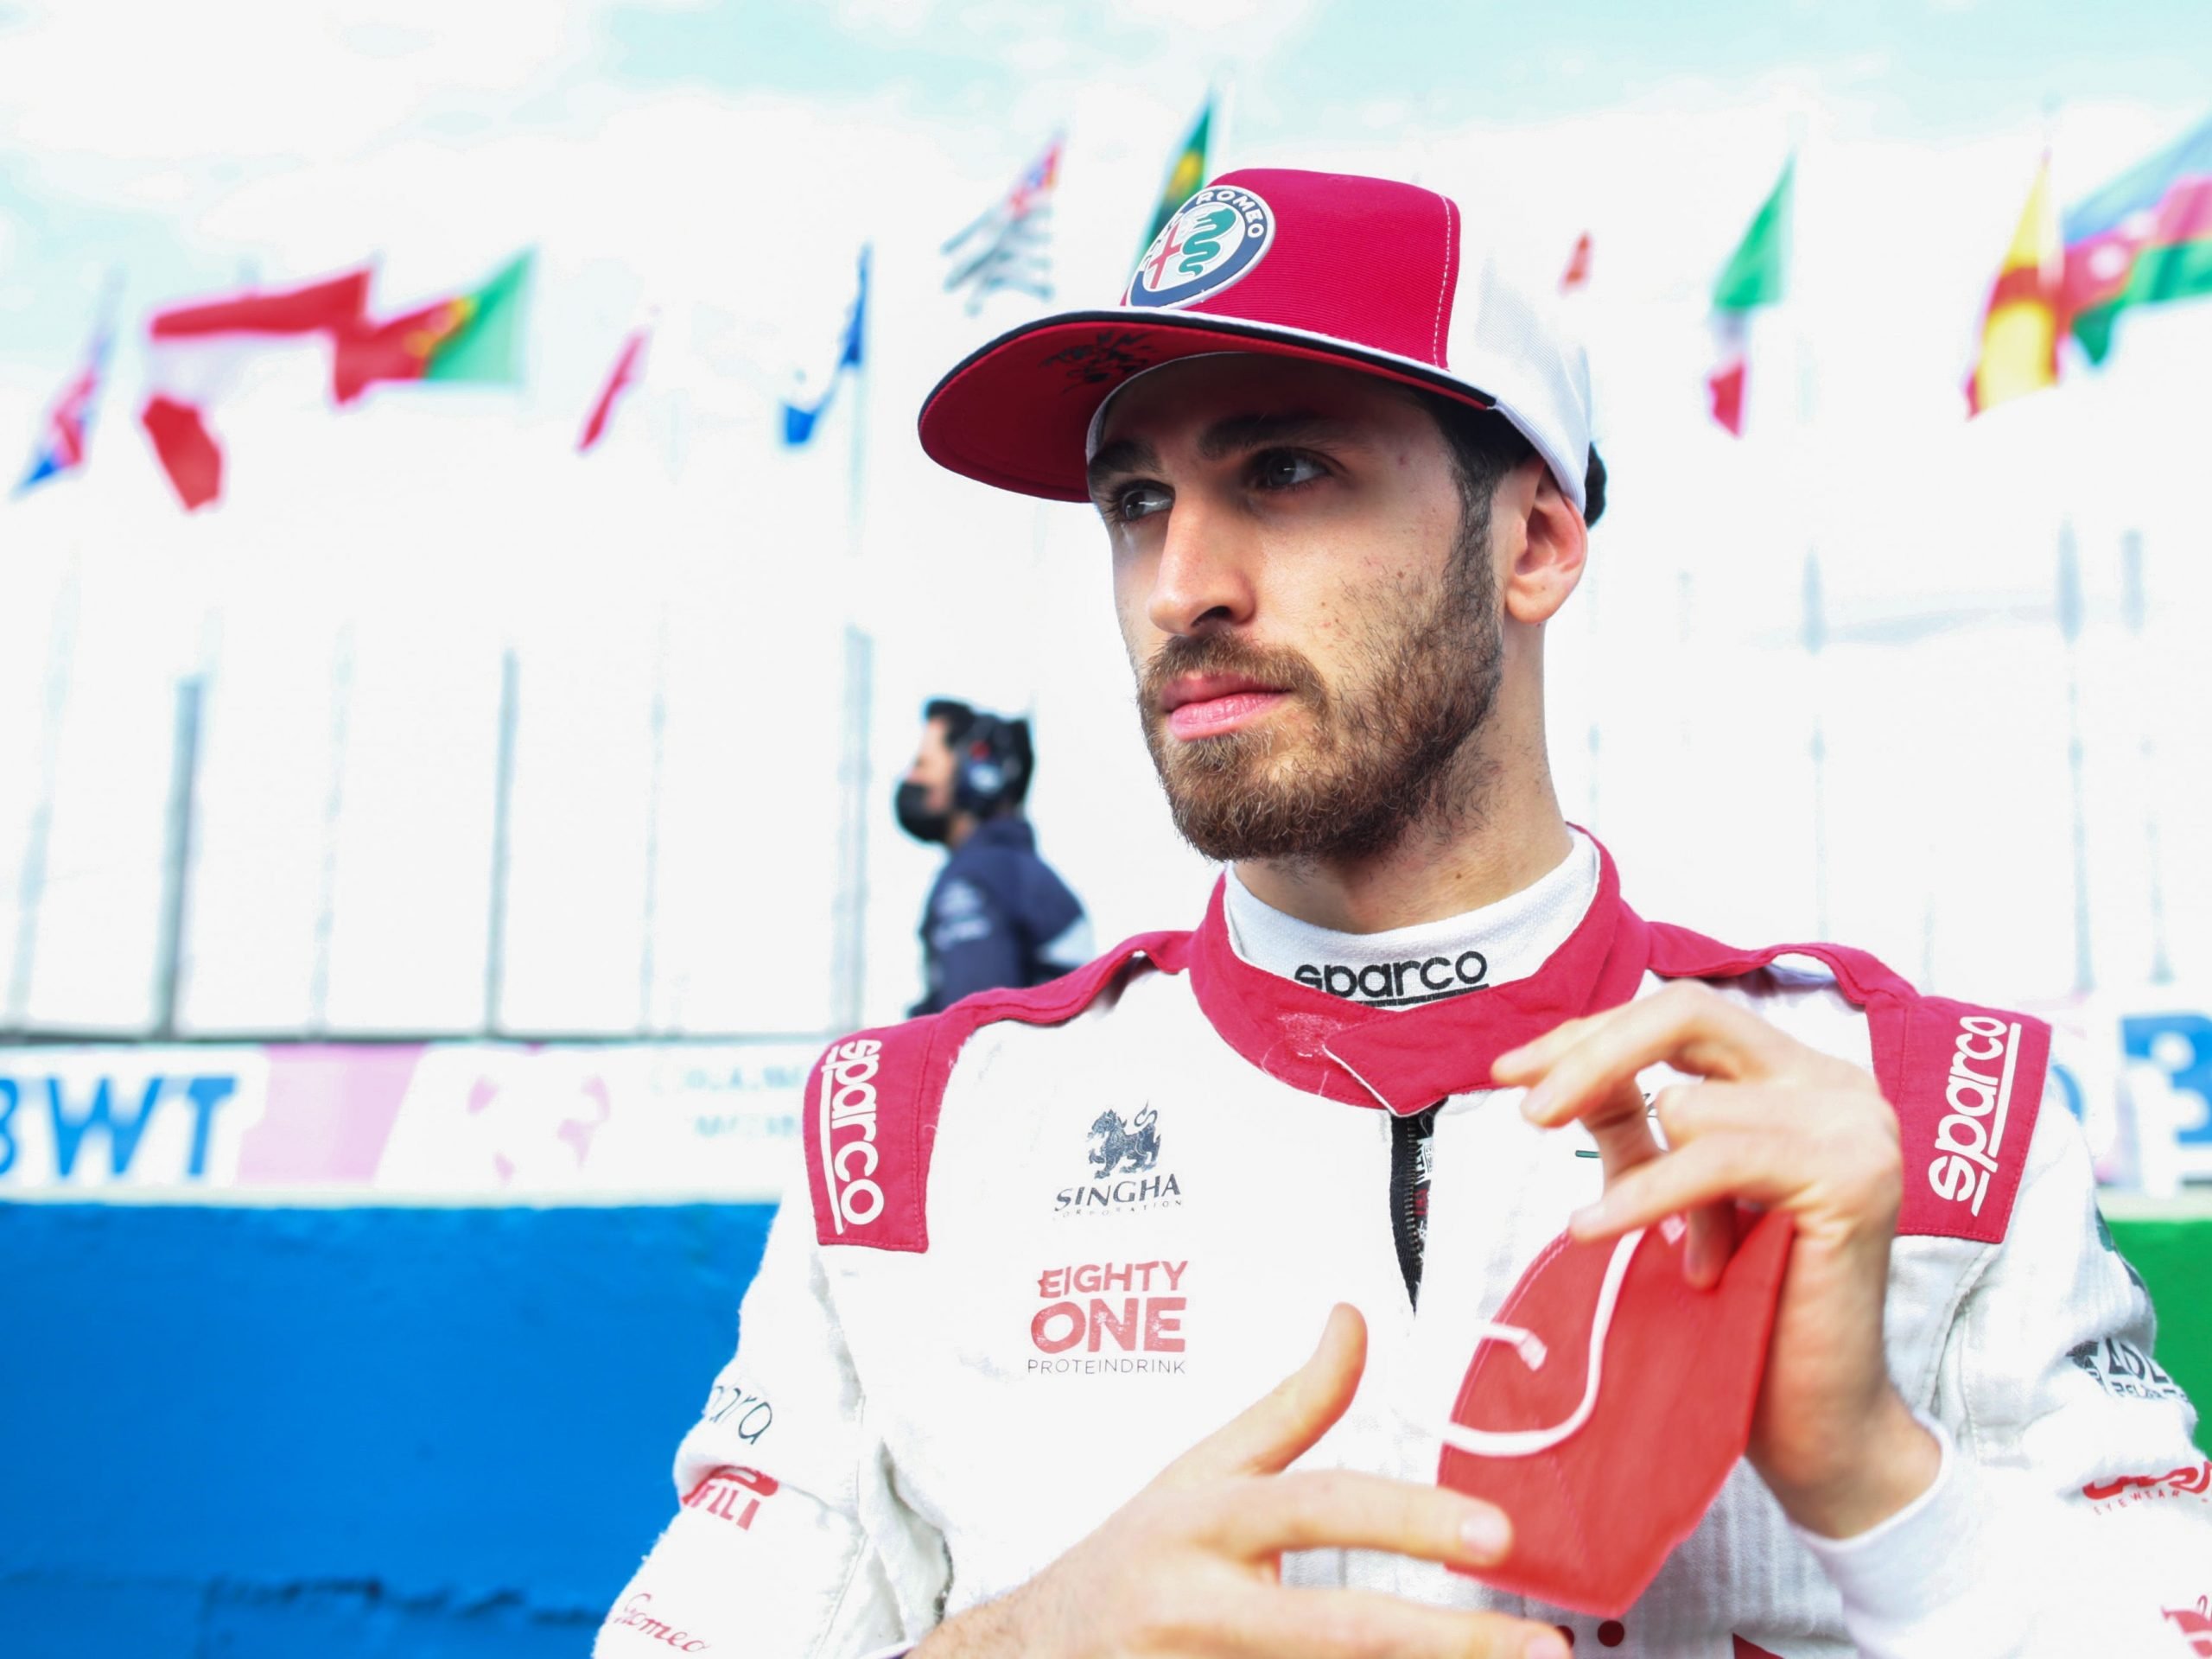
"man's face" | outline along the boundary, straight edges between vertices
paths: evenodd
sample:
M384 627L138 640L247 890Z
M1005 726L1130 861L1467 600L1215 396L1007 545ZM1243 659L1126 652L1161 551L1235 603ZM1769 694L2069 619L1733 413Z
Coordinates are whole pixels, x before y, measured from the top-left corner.
M943 719L932 718L925 722L917 752L901 781L920 787L923 804L932 816L948 816L953 808L956 758L947 739L946 728Z
M1118 615L1137 680L1143 728L1180 831L1211 858L1336 860L1370 855L1393 848L1413 823L1471 808L1482 779L1470 744L1497 696L1501 651L1486 501L1468 512L1449 447L1432 416L1390 383L1338 368L1242 355L1200 359L1157 370L1130 386L1111 406L1091 467L1092 493L1112 542Z

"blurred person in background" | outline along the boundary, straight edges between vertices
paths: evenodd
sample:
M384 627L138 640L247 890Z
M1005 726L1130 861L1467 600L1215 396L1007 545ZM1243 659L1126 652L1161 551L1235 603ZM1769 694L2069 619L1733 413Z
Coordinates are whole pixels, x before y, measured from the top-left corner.
M802 1110L805 1179L779 1211L714 1398L772 1402L773 1427L753 1434L709 1408L677 1451L678 1511L601 1629L601 1659L683 1651L962 1659L1182 1656L1889 1659L2188 1654L2212 1584L2212 1537L2190 1402L2153 1361L2150 1299L2101 1226L2090 1162L2035 1019L1920 993L1866 952L1825 944L1741 949L1636 912L1610 855L1561 815L1545 752L1545 629L1577 588L1605 497L1582 353L1491 259L1493 234L1434 191L1370 177L1249 168L1198 190L1161 229L1117 306L1035 319L979 350L941 379L921 411L923 448L951 471L1098 513L1144 734L1179 830L1225 870L1194 929L1141 935L1054 983L839 1039L823 1054ZM1671 805L1724 847L1796 833L1788 818L1717 822L1689 776L1669 780ZM1702 504L1715 516L1754 510L1724 480ZM1543 1303L1567 1262L1580 1294Z
M895 812L902 830L919 842L944 845L950 853L925 902L920 927L925 994L909 1011L911 1017L938 1014L967 995L986 989L1034 987L1083 964L1093 952L1090 931L1082 903L1037 852L1034 832L1023 811L1035 764L1028 721L979 711L960 701L939 697L926 702L918 748L896 792Z

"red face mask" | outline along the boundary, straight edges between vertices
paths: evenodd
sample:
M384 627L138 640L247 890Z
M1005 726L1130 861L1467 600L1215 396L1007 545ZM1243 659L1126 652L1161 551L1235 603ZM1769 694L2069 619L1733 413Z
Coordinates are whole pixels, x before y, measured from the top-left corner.
M1793 1230L1784 1214L1739 1215L1739 1241L1716 1287L1700 1292L1684 1279L1681 1224L1592 1245L1556 1239L1520 1279L1478 1345L1453 1408L1438 1483L1500 1506L1512 1521L1516 1543L1506 1562L1473 1575L1499 1588L1590 1615L1613 1618L1629 1610L1676 1545L1694 1530L1745 1449Z

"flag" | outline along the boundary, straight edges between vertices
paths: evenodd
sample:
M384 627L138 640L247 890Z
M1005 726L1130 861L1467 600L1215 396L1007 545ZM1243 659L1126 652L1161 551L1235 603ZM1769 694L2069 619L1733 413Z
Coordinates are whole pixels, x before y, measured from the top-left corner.
M1568 263L1560 280L1560 291L1563 295L1580 291L1587 286L1590 276L1592 255L1592 237L1586 232L1580 235L1572 251Z
M1063 140L1057 134L1002 200L944 245L943 253L955 257L963 247L974 250L960 257L944 283L947 292L970 286L968 311L975 315L992 294L1005 289L1028 294L1041 301L1052 298L1047 239L1052 190L1056 183Z
M1213 95L1209 92L1186 137L1169 166L1160 197L1138 251L1141 259L1175 213L1205 182L1211 124L1213 117Z
M222 449L207 422L210 408L235 386L246 357L273 344L323 336L334 341L359 325L366 307L370 273L365 269L294 289L265 292L254 290L156 312L149 323L148 393L139 420L185 508L190 512L219 499L223 463Z
M2044 156L1986 305L1979 359L1965 385L1970 418L2007 399L2057 385L2058 309L2061 258L2057 225L2051 198L2050 158Z
M1712 302L1718 361L1707 380L1713 418L1735 435L1742 435L1747 378L1750 322L1752 313L1779 302L1785 296L1794 175L1794 156L1786 165L1715 283Z
M604 435L616 398L640 377L645 348L650 330L640 327L626 338L608 378L588 414L577 446L579 454L590 452Z
M783 404L784 442L789 447L802 447L810 440L817 424L827 412L846 368L860 369L864 360L864 343L869 277L870 248L864 245L859 253L857 285L838 357L822 395L810 405L786 401Z
M2121 313L2139 306L2212 295L2212 119L2208 121L2074 207L2063 219L2064 249L2061 310L2068 327L2092 364L2102 364L2110 351L2114 324Z
M418 380L512 385L520 382L523 328L534 260L533 251L524 250L478 289L379 322L364 317L340 336L333 365L334 394L341 404L358 399L371 384L390 380Z
M55 477L78 470L84 465L99 394L111 349L116 288L111 282L81 366L60 391L46 412L30 461L14 493L20 495Z

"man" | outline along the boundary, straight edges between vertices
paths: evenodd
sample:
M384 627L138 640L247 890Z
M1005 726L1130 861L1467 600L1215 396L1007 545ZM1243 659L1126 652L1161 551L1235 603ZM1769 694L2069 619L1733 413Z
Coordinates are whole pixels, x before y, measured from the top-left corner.
M1603 849L1561 821L1544 759L1542 636L1578 582L1603 495L1580 361L1500 282L1446 198L1379 180L1249 170L1198 193L1160 235L1118 308L1033 322L961 364L925 404L921 441L939 461L988 483L1097 506L1147 737L1181 832L1230 868L1194 931L1141 937L1044 991L1001 994L831 1046L806 1102L808 1195L779 1217L720 1395L773 1402L765 1433L704 1421L678 1452L679 1513L608 1618L599 1649L918 1657L1120 1654L1872 1656L2177 1654L2212 1575L2212 1543L2187 1402L2151 1361L2152 1315L2139 1283L2101 1240L2088 1162L2063 1109L2043 1097L2048 1031L2022 1017L1921 996L1866 955L1828 946L1745 951L1636 915ZM1491 1588L1551 1514L1507 1514L1435 1484L1454 1394L1522 1271L1559 1243L1667 1234L1693 1287L1711 1285L1733 1249L1738 1199L1793 1227L1745 1459L1632 1607L1602 1621ZM1666 1375L1596 1375L1591 1396L1667 1424L1740 1356L1717 1351ZM1600 1472L1577 1502L1592 1560L1608 1547L1606 1516L1653 1498Z
M897 791L895 810L902 829L919 841L948 846L951 852L925 904L921 927L925 993L909 1015L937 1014L975 991L1036 986L1083 964L1092 952L1089 925L1080 902L1036 852L1034 833L1022 814L1035 761L1028 722L980 712L957 700L934 699L926 703L920 746Z

